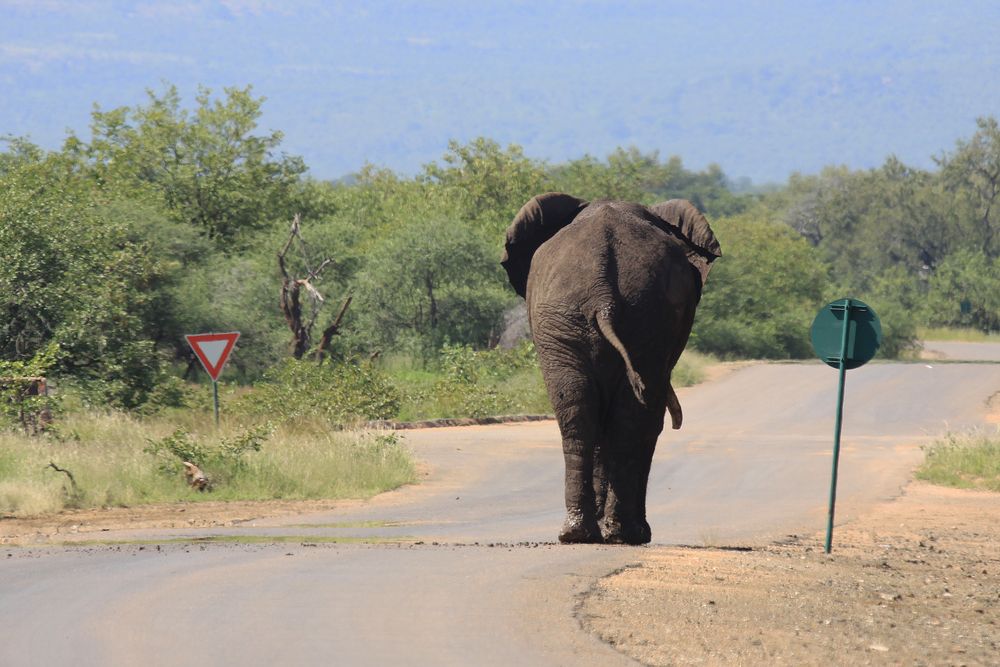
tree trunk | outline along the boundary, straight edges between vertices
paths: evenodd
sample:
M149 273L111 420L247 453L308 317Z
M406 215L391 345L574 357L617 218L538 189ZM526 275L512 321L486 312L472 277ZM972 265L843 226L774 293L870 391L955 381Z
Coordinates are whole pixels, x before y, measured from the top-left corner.
M434 293L434 289L432 276L429 272L425 277L425 282L427 289L430 303L429 318L430 325L432 329L437 329L437 305Z

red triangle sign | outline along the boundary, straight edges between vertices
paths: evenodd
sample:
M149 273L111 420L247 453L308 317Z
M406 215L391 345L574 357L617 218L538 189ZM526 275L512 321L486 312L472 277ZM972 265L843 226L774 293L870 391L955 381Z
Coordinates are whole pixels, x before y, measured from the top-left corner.
M184 335L187 341L198 358L202 365L213 381L217 380L240 334L239 332L231 332L227 333L215 333Z

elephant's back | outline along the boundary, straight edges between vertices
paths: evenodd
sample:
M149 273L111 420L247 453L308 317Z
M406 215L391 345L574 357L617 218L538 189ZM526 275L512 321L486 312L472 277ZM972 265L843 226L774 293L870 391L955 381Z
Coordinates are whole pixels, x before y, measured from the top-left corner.
M598 318L609 318L614 331L638 368L646 369L644 379L650 391L662 393L672 365L686 341L700 293L700 279L697 271L687 258L687 250L682 241L646 219L649 214L644 207L614 202L588 206L576 219L539 248L531 262L526 293L530 324L543 369L578 365L610 375L612 384L625 378L622 357L598 326Z
M662 303L665 291L679 279L683 280L692 269L686 258L686 250L680 240L664 231L648 219L652 215L642 206L620 202L595 202L578 215L576 219L539 248L533 259L528 282L528 302L553 304L575 303L586 309L594 301L605 302L609 299L640 305L651 298Z

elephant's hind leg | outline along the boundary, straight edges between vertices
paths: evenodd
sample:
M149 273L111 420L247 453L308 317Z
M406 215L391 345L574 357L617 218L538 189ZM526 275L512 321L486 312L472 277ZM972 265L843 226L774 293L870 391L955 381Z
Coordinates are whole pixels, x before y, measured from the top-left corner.
M616 405L608 431L605 445L609 448L605 457L608 482L608 491L600 526L603 538L607 543L645 544L651 540L651 531L646 518L645 506L647 482L651 460L657 438L662 429L663 422L662 409L657 407L651 409L641 405L632 397L619 391L619 401Z
M578 414L573 419L565 420L560 416L560 428L563 434L563 448L565 464L565 487L566 517L558 539L565 543L600 543L602 539L597 520L594 469L594 446L597 430L592 415Z
M543 355L543 372L561 432L565 467L565 492L566 518L558 539L565 543L598 543L602 541L597 522L594 467L599 431L596 388L589 377L580 369L565 365L556 372L546 368Z

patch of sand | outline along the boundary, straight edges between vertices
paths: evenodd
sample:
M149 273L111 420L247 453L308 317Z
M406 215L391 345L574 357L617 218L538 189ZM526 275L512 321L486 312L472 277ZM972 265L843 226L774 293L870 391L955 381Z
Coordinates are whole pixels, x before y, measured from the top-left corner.
M715 548L650 548L638 563L599 581L581 601L577 611L581 626L646 665L733 664L829 664L996 665L1000 649L1000 494L940 488L922 483L911 483L902 497L880 505L857 521L835 528L832 555L823 553L823 535L793 539L744 551Z

